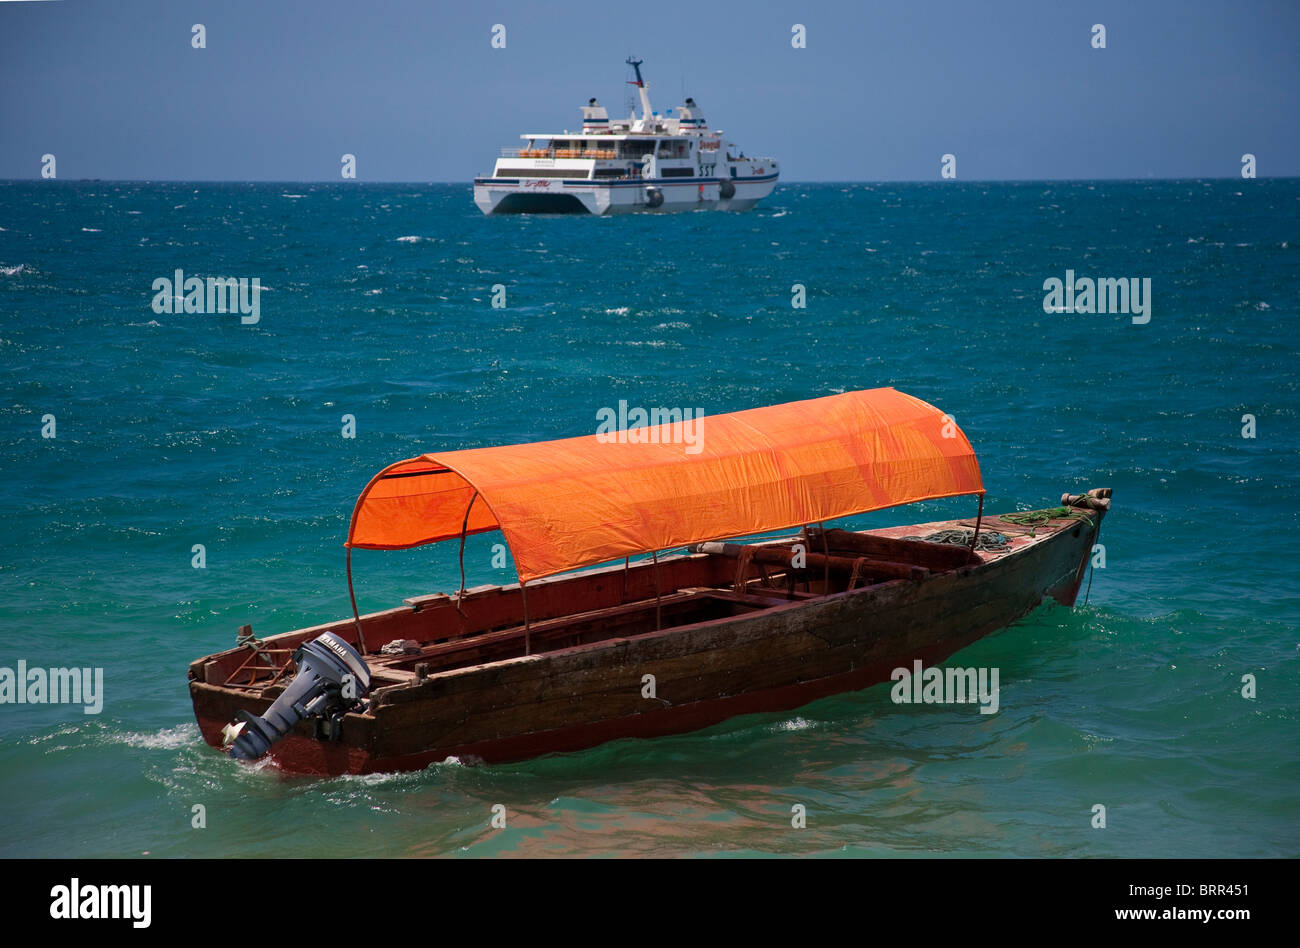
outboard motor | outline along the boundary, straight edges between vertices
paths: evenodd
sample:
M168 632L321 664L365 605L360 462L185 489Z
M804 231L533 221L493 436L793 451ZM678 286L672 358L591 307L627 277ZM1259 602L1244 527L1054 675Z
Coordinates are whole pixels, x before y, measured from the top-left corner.
M294 679L261 717L241 710L233 724L226 727L227 741L234 741L228 753L237 759L254 760L262 756L300 720L312 717L339 718L370 690L370 671L363 658L353 647L332 633L327 632L298 648L293 657L298 670Z

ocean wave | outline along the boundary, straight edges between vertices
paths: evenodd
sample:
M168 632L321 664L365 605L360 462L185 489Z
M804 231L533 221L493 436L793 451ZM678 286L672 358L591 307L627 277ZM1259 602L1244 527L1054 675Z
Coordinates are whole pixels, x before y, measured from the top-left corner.
M187 723L154 731L131 731L122 729L115 723L97 719L59 725L29 738L25 743L41 747L46 754L97 747L119 745L148 750L175 750L194 745L202 739L197 723Z

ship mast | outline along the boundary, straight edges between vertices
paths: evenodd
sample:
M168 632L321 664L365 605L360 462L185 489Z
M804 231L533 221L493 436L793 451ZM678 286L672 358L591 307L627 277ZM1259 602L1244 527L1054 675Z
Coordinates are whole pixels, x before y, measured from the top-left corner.
M653 131L650 102L648 94L649 86L642 78L639 67L644 62L630 57L625 61L635 69L636 80L628 82L638 88L642 109L642 116L637 130L644 131Z

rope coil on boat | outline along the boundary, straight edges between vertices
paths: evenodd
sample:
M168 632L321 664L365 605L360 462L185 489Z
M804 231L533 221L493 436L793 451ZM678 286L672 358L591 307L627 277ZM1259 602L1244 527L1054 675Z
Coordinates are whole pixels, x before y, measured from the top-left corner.
M1001 515L999 519L1004 522L1020 526L1029 527L1029 536L1036 536L1036 528L1048 525L1052 520L1063 519L1073 519L1091 523L1093 519L1081 510L1062 506L1060 507Z
M970 547L975 535L973 530L950 529L922 536L905 536L900 539ZM983 531L979 535L975 550L987 552L1004 552L1008 549L1009 539L1003 534Z

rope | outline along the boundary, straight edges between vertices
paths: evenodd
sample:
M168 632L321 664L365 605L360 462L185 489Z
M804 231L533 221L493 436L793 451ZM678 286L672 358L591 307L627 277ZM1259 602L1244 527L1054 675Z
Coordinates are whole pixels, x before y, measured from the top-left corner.
M1093 564L1093 555L1090 548L1089 555L1089 572L1088 585L1085 594L1085 598L1084 607L1088 605L1093 574L1095 570ZM1093 546L1099 544L1100 538L1100 525L1099 523L1093 539Z
M258 658L270 668L276 668L275 659L264 652L264 644L253 633L250 626L248 632L243 631L241 626L236 635L236 648L246 646L251 649Z
M1029 536L1035 536L1037 527L1045 526L1055 519L1076 519L1091 523L1093 518L1079 510L1065 507L1056 507L1047 509L1000 515L999 520L1015 525L1029 527Z
M853 590L857 585L858 581L866 578L866 574L863 568L868 565L869 560L865 557L858 557L853 564L848 586L848 590Z
M739 595L745 594L747 585L747 575L754 553L753 547L747 545L742 547L737 559L736 572L732 590Z
M924 536L905 536L902 540L912 540L960 546L970 547L974 536L974 530L961 530L954 529L937 532ZM1005 535L988 531L981 531L976 549L985 552L1003 552L1007 549L1009 541Z

